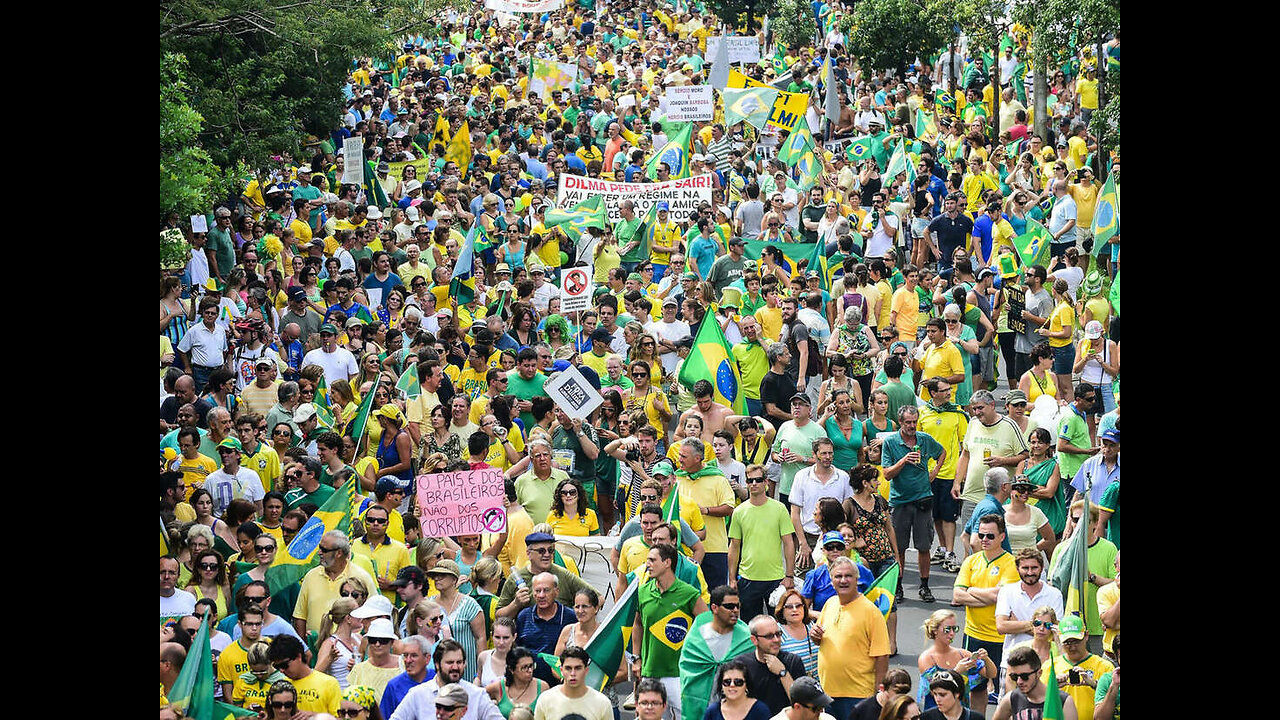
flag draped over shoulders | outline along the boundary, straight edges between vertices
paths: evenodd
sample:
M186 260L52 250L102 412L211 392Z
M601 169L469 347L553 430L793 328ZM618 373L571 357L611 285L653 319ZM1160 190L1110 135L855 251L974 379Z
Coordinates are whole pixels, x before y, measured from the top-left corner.
M714 681L721 665L728 660L753 649L749 627L739 619L734 626L729 648L723 657L717 658L703 636L703 628L713 621L715 615L709 610L700 614L695 618L685 639L679 663L679 672L681 691L682 715L689 717L701 717L709 705L714 689Z

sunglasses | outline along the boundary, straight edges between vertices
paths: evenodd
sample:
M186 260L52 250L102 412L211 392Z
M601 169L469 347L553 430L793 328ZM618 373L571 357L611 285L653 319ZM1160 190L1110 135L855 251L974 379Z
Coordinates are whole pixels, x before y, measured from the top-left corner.
M200 563L198 567L202 570L215 570L220 566L216 563Z
M988 539L993 540L997 537L995 533L983 533L979 532L977 535L979 539Z
M260 553L265 552L270 552L275 551L277 546L274 544L269 545L255 545L254 547L255 551Z
M740 605L739 603L724 603L719 606L729 610L735 610L739 609Z
M371 644L378 645L391 644L394 640L390 638L368 638L368 642Z
M1008 672L1007 676L1015 681L1026 681L1038 674L1034 672L1028 672L1020 673Z
M746 683L745 678L722 678L721 683L722 687L743 687Z
M1054 627L1053 623L1048 621L1034 620L1033 619L1032 624L1035 628L1043 627L1050 630Z
M355 709L338 709L336 716L340 718L356 718L366 712L366 708L359 708Z
M272 701L270 704L272 708L277 709L288 709L293 710L296 706L296 702L291 701L287 702L283 701Z
M341 591L340 593L341 597L346 597L357 598L364 597L366 594L359 591Z

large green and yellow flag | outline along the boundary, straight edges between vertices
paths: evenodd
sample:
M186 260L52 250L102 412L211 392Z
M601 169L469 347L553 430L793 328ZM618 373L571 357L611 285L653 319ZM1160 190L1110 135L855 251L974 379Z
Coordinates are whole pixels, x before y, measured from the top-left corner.
M789 166L794 166L799 157L803 153L805 146L813 144L813 138L805 119L801 118L797 123L795 128L779 146L776 153L777 160Z
M935 143L939 134L939 130L937 122L936 113L919 108L917 112L915 127L916 136L922 141L931 144Z
M900 565L895 562L888 568L869 586L864 594L881 612L883 616L887 619L892 610L900 575Z
M181 717L188 717L197 720L223 720L241 717L258 717L256 712L219 702L214 699L214 677L208 622L204 619L187 654L187 658L168 696L169 704Z
M451 137L446 146L444 156L445 160L455 162L461 172L463 179L467 179L472 156L471 138L467 121L464 121L456 134Z
M1054 653L1050 652L1050 668L1049 679L1046 685L1046 693L1042 711L1042 720L1064 720L1065 714L1056 674L1056 669L1053 657Z
M1094 239L1093 255L1100 256L1110 239L1119 233L1120 215L1118 197L1113 177L1109 175L1098 197L1092 224Z
M806 266L806 271L817 270L820 277L820 285L821 289L829 292L831 287L830 276L830 271L828 265L828 259L825 253L825 242L815 242L813 245L813 250L808 259Z
M671 169L671 178L678 179L689 177L690 173L690 159L692 151L692 123L682 123L682 127L670 135L667 143L655 153L653 157L646 166L644 174L652 180L657 180L659 163L666 163Z
M887 183L895 180L899 174L906 172L908 184L914 181L915 174L915 166L906 149L904 141L900 139L889 161L883 177Z
M411 363L405 371L401 375L396 385L396 389L402 393L408 399L417 399L421 394L421 388L416 363Z
M773 88L749 87L745 88L727 88L721 92L724 108L726 125L733 125L743 120L757 129L763 129L769 118L773 106L777 100L779 91Z
M745 414L745 396L742 391L740 372L719 324L713 315L709 315L702 323L692 349L684 362L678 378L679 382L691 391L695 382L704 379L710 381L713 389L713 400L731 408L735 414Z
M456 299L458 305L469 303L476 297L477 293L474 276L475 254L475 247L478 240L484 233L477 218L474 222L468 233L463 247L460 252L450 281L449 294Z
M364 189L367 204L383 208L387 207L390 203L377 178L375 171L375 167L372 161L366 160L364 174Z
M605 230L608 224L607 211L600 195L594 195L569 209L565 210L554 208L547 211L544 220L545 228L560 227L576 244L588 227L593 227Z
M374 409L374 398L381 380L381 372L375 376L375 382L363 399L349 427L348 432L357 445L365 435Z
M1024 234L1016 237L1012 241L1015 249L1024 267L1035 265L1046 266L1050 258L1052 235L1045 227L1032 218L1028 218Z
M846 150L846 154L849 161L856 164L862 161L873 157L874 139L869 136L864 135L854 139Z
M318 564L319 559L317 550L324 533L335 529L349 532L351 514L356 495L355 477L354 475L328 499L303 526L288 546L284 554L278 554L275 563L267 569L265 576L271 595L275 596L279 592L297 583L312 568Z

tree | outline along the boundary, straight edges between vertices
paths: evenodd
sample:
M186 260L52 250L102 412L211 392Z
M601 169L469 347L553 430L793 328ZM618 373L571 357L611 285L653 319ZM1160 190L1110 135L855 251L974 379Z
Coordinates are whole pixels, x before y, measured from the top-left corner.
M755 21L755 16L773 15L775 12L776 0L707 0L706 5L720 20L726 30L737 29L745 29L746 34L751 34L756 30Z
M183 218L210 210L216 199L227 194L231 190L233 173L225 171L214 163L209 153L198 141L203 125L203 116L190 105L186 58L177 54L167 53L162 55L160 65L160 216L176 211Z
M266 166L272 154L297 155L306 133L323 134L340 120L343 108L341 89L352 68L352 58L367 56L389 57L395 50L394 42L405 33L439 23L434 14L455 0L368 0L354 5L346 0L289 0L270 4L259 0L161 0L159 36L161 51L184 54L188 60L192 105L205 119L199 137L216 164L227 169L240 160L255 168Z
M999 59L999 43L1009 33L1012 23L1006 12L1008 6L1005 0L958 0L956 7L956 20L969 39L969 53L976 58L981 56L989 48L992 52L992 67L985 69L991 83L993 90L993 106L990 120L992 143L999 143L999 120L1001 97L1000 88L1002 83Z
M854 10L844 18L843 28L849 39L849 50L865 71L884 69L898 71L918 57L925 58L936 52L938 47L947 45L951 36L953 4L950 0L863 0L854 6Z
M790 50L813 44L817 26L811 5L805 0L776 0L776 10L770 13L770 26L772 30L774 42L784 45Z

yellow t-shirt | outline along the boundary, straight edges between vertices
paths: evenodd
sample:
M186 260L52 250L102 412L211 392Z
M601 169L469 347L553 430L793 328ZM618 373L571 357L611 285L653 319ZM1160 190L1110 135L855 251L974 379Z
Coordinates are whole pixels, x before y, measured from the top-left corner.
M1098 81L1081 77L1076 81L1075 90L1079 97L1081 108L1094 110L1098 110Z
M728 505L732 508L737 505L737 500L726 478L712 476L693 480L682 478L677 482L681 493L682 506L686 498L697 506L714 507L720 505ZM711 553L721 553L728 552L729 546L725 517L706 516L704 520L706 529L706 536L703 540L705 551ZM711 449L711 443L705 443L706 449Z
M342 697L342 690L338 681L331 676L321 672L312 670L305 678L292 681L297 693L297 711L322 712L336 714L339 710Z
M1086 141L1078 136L1073 136L1068 139L1068 157L1067 155L1068 167L1071 170L1075 170L1084 166L1088 153Z
M266 443L260 443L255 453L251 455L246 451L242 457L241 466L254 471L259 477L264 490L270 493L274 488L274 482L282 475L281 463L278 454L274 448Z
M335 580L330 580L323 568L317 566L307 573L302 580L298 598L294 611L294 618L306 620L308 632L320 632L324 615L329 611L333 601L339 597L341 585L350 577L357 577L369 588L376 588L377 584L366 569L356 562L356 558L351 558L343 572Z
M643 536L639 535L628 539L621 548L617 571L621 575L625 576L627 573L644 567L650 547L644 543Z
M960 445L967 431L968 423L967 416L962 412L936 412L927 406L919 408L918 430L929 435L941 445L946 452L945 461L936 476L940 479L954 479L960 450ZM937 464L936 460L930 459L930 469Z
M1115 605L1120 599L1120 588L1113 582L1098 589L1096 595L1099 615L1107 611ZM1113 640L1119 633L1119 629L1111 629L1104 626L1103 641L1104 649L1109 652L1113 651Z
M984 553L979 552L967 557L962 564L954 585L958 588L977 588L982 589L993 588L1010 583L1016 583L1020 581L1013 555L1003 551L995 560L988 561ZM979 640L998 643L1003 641L1003 635L996 630L995 619L995 603L988 606L965 608L964 634Z
M890 655L890 647L886 623L878 608L860 594L849 603L843 605L838 597L830 598L822 609L817 623L825 630L818 652L818 678L824 690L830 695L846 697L867 697L875 693L875 657Z
M402 540L398 542L390 538L388 532L387 541L373 548L363 537L350 543L354 553L368 558L375 570L376 579L385 580L395 580L401 568L414 564L414 559ZM396 591L392 589L379 591L394 605L397 599ZM401 534L403 537L403 522L401 518ZM399 517L398 511L395 515Z
M596 513L588 507L585 515L569 516L559 516L552 509L544 521L553 526L554 535L566 535L582 537L599 534L600 529Z
M250 670L247 654L248 649L241 644L241 640L236 640L227 646L218 657L216 672L216 678L218 683L233 683L233 693L244 684L237 676Z
M219 466L214 460L202 454L197 454L196 459L188 459L184 456L179 456L177 465L173 469L183 473L183 481L186 488L185 499L189 500L195 489L203 487L207 475L216 470Z
M1079 720L1092 720L1095 706L1095 688L1085 684L1073 686L1060 684L1060 690L1067 693L1074 701ZM1114 670L1114 665L1104 657L1091 654L1077 665L1085 672L1092 673L1092 679L1096 684L1103 674ZM1066 657L1054 655L1054 666L1060 676L1065 674L1074 665ZM1050 664L1046 663L1042 667L1041 681L1047 684L1050 671Z
M608 352L603 356L596 355L594 351L588 351L581 355L581 363L596 371L599 377L604 377L607 375L606 364L610 357L620 357L616 353Z
M896 311L896 328L898 332L898 339L903 341L912 342L916 341L918 323L919 307L918 294L913 290L908 290L905 285L894 292L892 299L891 313Z
M509 469L512 463L508 462L506 456L504 448L501 442L494 441L490 443L488 454L485 456L485 462L493 467L505 470ZM509 432L507 438L517 453L523 453L524 449L524 441L520 432Z
M945 377L965 374L964 364L959 351L953 342L944 342L942 346L932 346L927 349L922 360L921 382L918 395L922 399L927 399L927 391L923 381L933 377L941 376Z
M1072 183L1067 187L1077 206L1077 226L1083 229L1090 229L1095 211L1099 187L1096 183L1092 183L1087 187L1078 183Z
M295 218L291 223L289 227L293 230L298 246L302 246L310 242L313 237L312 229L309 225Z
M782 313L780 307L771 308L766 305L758 308L754 314L755 319L760 323L762 334L773 342L779 342L782 325Z
M878 292L881 303L879 318L876 327L881 328L886 328L890 326L890 321L892 298L894 291L889 280L886 277L875 284L875 288Z
M1049 331L1054 332L1059 332L1065 328L1075 326L1075 310L1068 302L1062 302L1054 309L1050 317ZM1050 346L1055 348L1070 345L1074 341L1069 334L1067 337L1061 338L1050 337L1048 341Z

